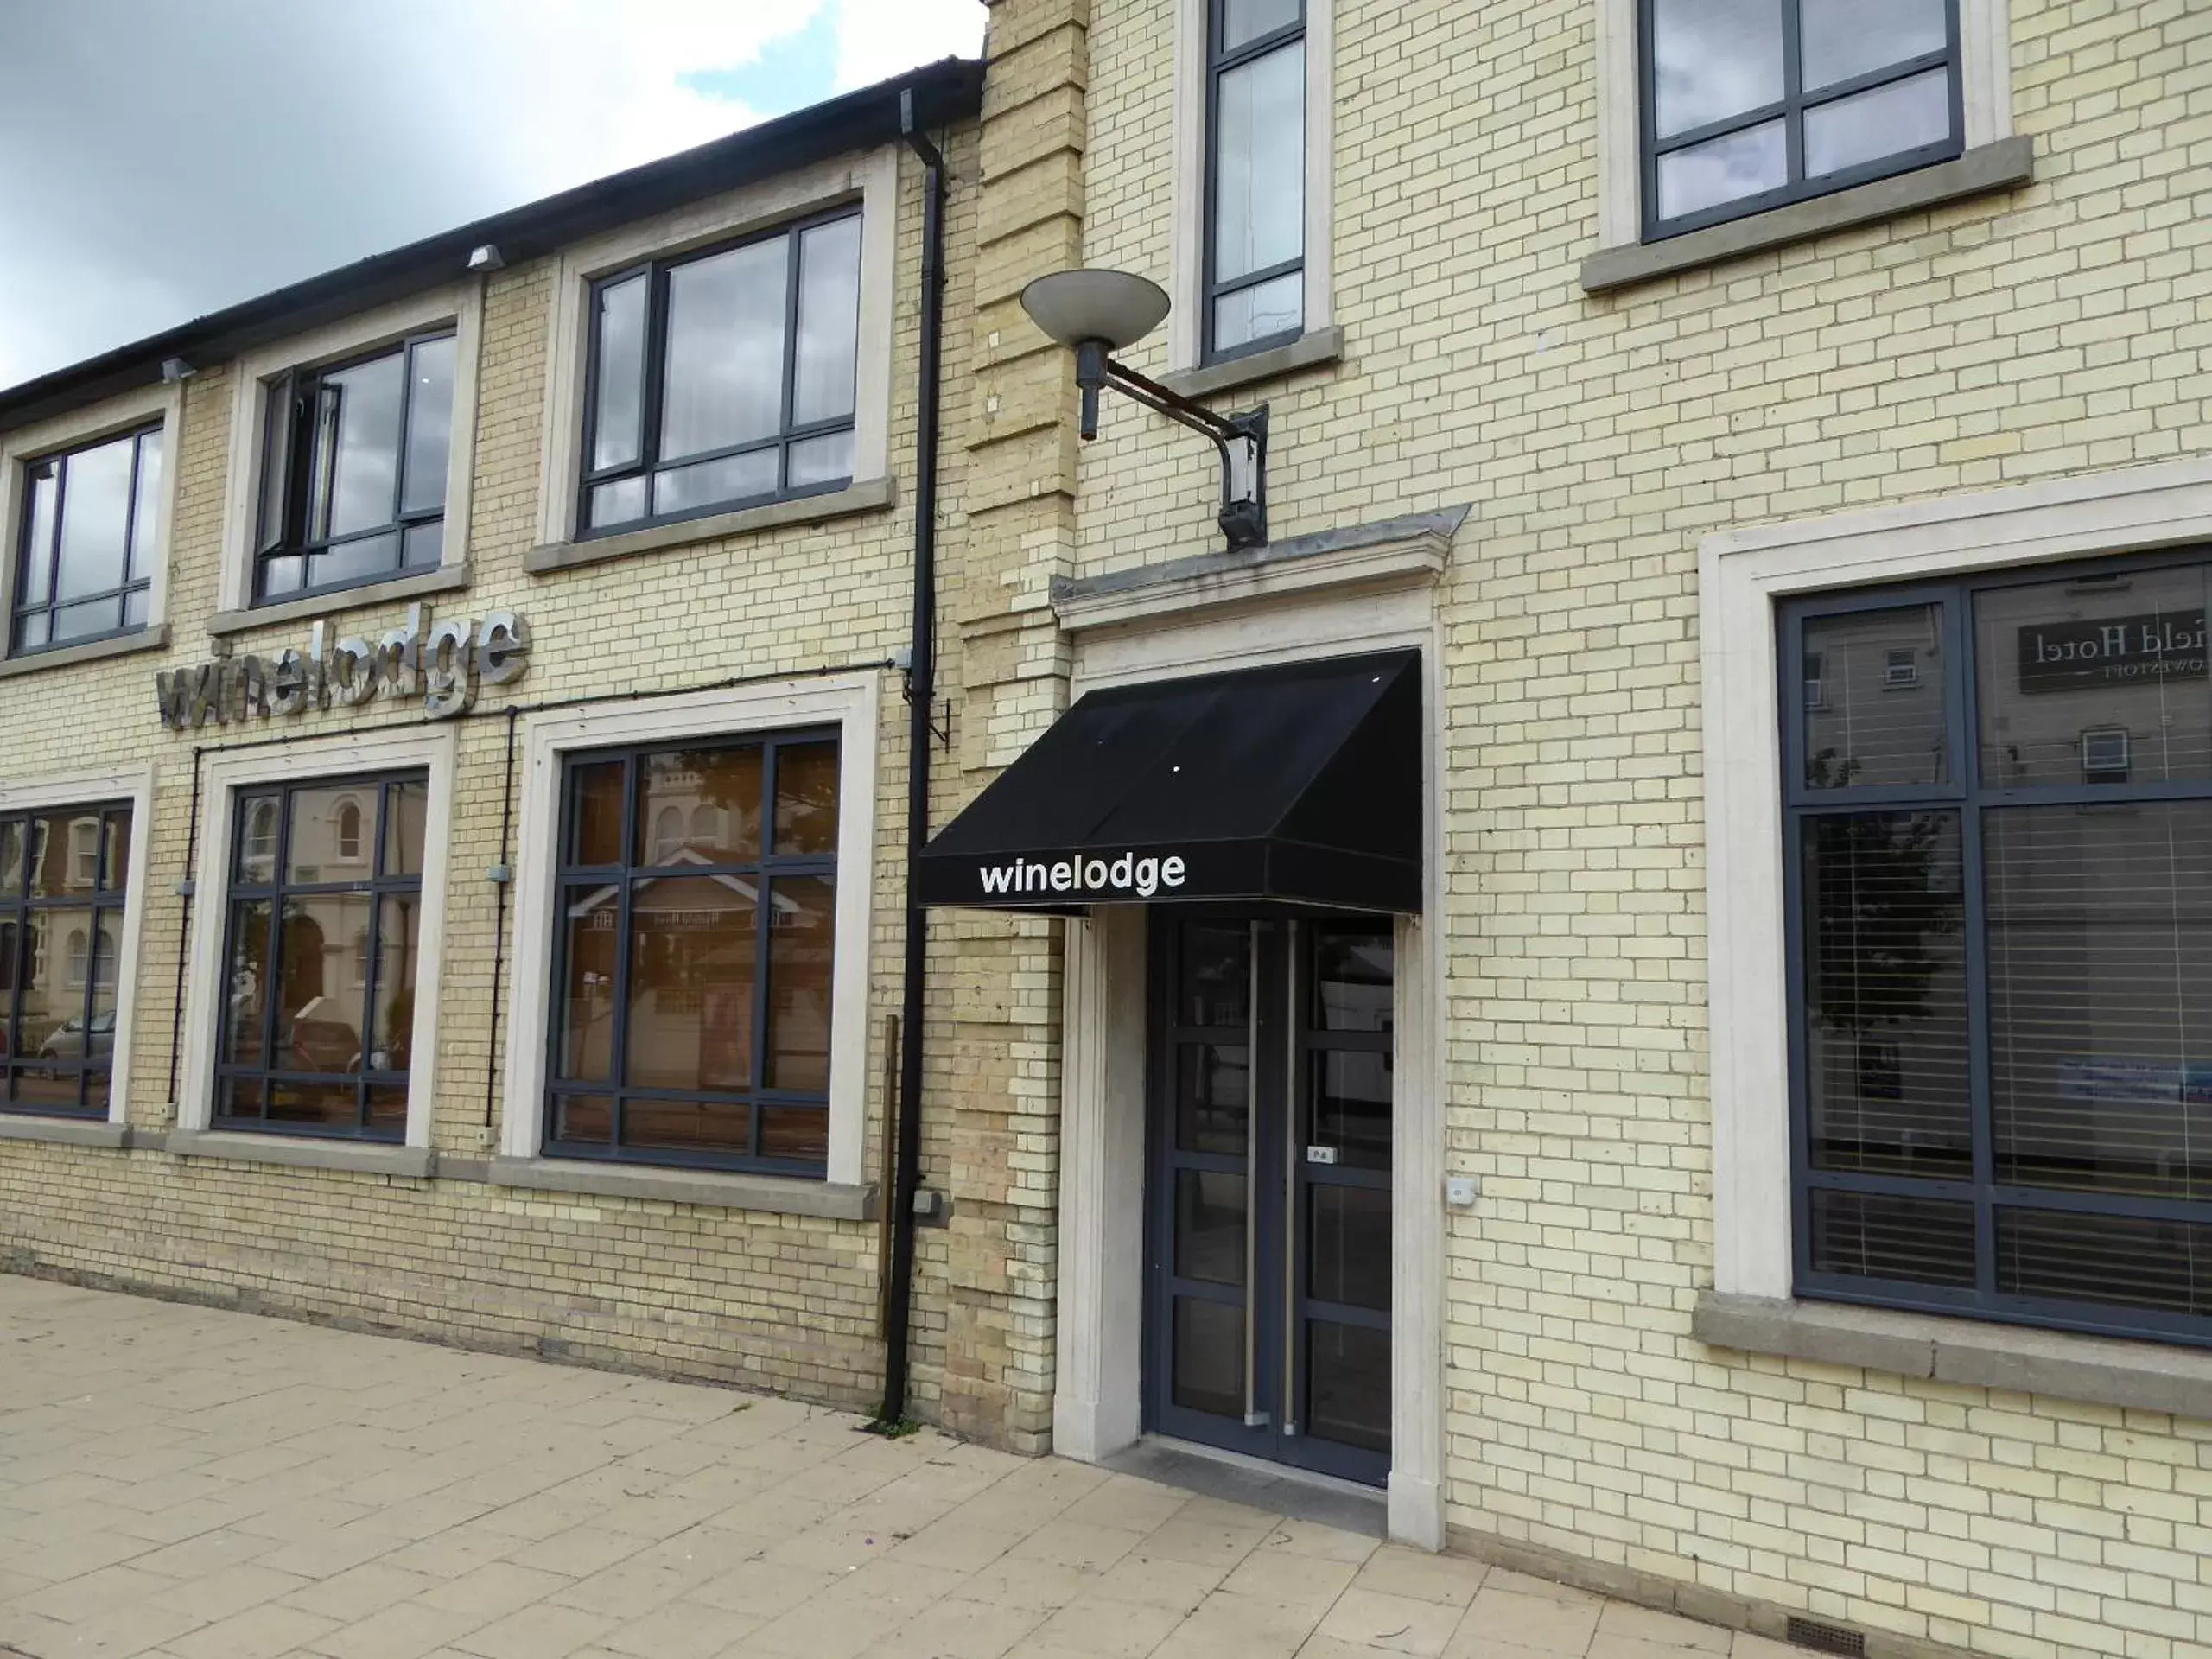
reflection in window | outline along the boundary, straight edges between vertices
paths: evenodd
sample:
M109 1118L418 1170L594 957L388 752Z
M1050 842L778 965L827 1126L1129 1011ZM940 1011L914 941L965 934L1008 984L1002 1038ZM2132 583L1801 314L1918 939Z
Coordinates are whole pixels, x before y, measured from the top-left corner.
M826 1166L835 934L837 743L830 735L804 735L576 757L567 762L555 960L556 1008L544 1145L550 1153L820 1175Z
M1643 99L1645 230L1650 238L1670 235L1954 157L1962 149L1957 48L1949 0L1642 0L1649 52Z
M315 784L256 791L241 798L226 914L222 1015L216 1071L215 1122L226 1128L397 1141L404 1138L417 956L421 943L421 804L428 782L421 773L348 781L342 790ZM329 870L349 804L357 807L362 847L381 849L367 872Z
M1815 789L1941 784L1950 776L1949 734L1940 678L1940 611L1925 604L1824 615L1805 624L1802 642L1805 667L1802 724L1804 783Z
M108 1109L129 834L131 813L127 804L77 807L0 817L0 1064L5 1065L5 1096L0 1109L54 1115L105 1116Z
M1306 39L1303 0L1210 0L1206 349L1209 358L1229 357L1297 337L1303 327L1306 191Z
M21 653L111 637L143 628L148 622L162 499L165 437L157 423L144 429L27 463L15 579L11 652Z
M721 249L658 261L601 279L592 287L589 391L579 534L677 520L750 503L821 493L850 482L854 464L862 216L848 211Z
M254 593L257 602L342 588L441 564L443 555L444 515L453 415L455 337L450 329L419 335L344 363L289 372L266 384L264 391L263 473Z

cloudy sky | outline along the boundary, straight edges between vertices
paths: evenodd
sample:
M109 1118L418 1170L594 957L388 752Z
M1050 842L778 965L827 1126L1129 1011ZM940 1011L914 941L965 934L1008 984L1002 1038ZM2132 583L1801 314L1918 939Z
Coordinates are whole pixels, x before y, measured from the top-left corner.
M0 156L11 199L0 226L0 386L5 386L312 274L696 143L935 59L981 49L982 0L100 0L8 5L8 48L0 54Z

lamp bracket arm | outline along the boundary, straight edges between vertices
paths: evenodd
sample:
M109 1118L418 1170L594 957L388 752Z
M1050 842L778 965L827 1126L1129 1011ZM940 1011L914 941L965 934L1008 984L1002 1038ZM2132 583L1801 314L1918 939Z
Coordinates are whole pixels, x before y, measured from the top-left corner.
M1233 420L1218 415L1129 368L1109 356L1105 361L1109 383L1140 403L1224 446L1249 438L1250 432Z

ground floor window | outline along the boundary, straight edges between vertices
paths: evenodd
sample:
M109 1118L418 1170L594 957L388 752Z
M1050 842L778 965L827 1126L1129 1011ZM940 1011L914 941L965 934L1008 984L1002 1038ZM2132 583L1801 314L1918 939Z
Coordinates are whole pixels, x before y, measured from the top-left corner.
M840 746L834 729L573 754L565 758L553 955L554 988L543 1146L548 1154L819 1175L827 1168Z
M240 790L237 800L223 957L226 988L218 1052L213 1119L218 1127L399 1141L404 1136L418 957L422 943L423 868L427 777L421 772Z
M6 1066L5 1107L35 1114L106 1116L114 1056L121 932L126 893L131 811L127 803L61 807L0 816L0 1019Z
M1802 1293L2212 1344L2212 682L2206 659L2212 561L2200 552L1803 601L1783 615L1784 764L1791 942L1797 1282Z

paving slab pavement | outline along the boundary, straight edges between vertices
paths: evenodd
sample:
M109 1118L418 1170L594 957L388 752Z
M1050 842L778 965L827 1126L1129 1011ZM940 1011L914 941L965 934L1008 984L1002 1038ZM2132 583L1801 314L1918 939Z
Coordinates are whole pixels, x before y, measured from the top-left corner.
M1375 1654L1460 1659L1779 1659L1789 1649L1453 1558L1429 1556L1351 1531L1064 1460L1018 1459L925 1431L896 1441L860 1433L860 1418L760 1395L454 1350L0 1274L0 1650L41 1659L1340 1659Z

